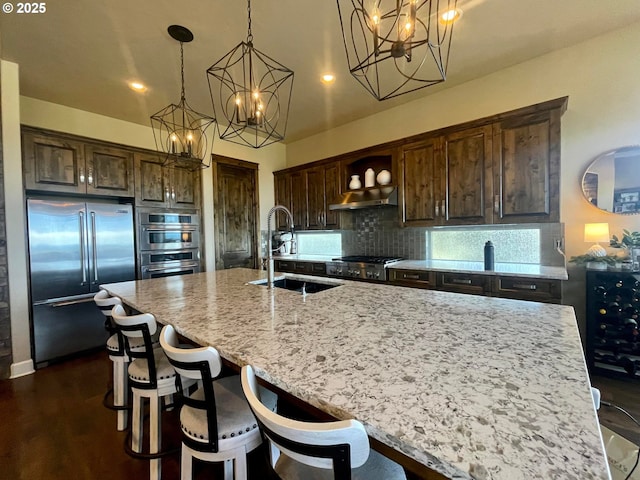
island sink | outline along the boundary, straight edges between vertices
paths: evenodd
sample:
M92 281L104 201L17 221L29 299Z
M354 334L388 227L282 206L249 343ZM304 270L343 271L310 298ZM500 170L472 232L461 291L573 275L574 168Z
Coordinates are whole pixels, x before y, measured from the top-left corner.
M307 293L307 294L320 292L329 289L340 286L339 284L318 283L310 281L288 278L282 278L274 281L273 286L277 288L281 288L302 293ZM262 286L267 286L267 280L262 280L251 282L249 283Z

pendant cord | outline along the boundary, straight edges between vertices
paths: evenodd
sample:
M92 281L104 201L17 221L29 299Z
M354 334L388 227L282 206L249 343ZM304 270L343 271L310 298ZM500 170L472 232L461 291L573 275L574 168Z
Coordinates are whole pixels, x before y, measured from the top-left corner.
M184 68L183 47L183 42L180 42L180 46L181 68L181 99L184 104L185 101L185 95Z

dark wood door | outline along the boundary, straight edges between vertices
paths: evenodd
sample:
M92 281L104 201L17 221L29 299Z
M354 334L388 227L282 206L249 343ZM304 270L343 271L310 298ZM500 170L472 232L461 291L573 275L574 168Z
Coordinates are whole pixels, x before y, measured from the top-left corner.
M115 148L95 145L87 145L85 148L87 193L111 196L126 197L133 197L135 186L134 178L133 157L132 152Z
M431 225L439 223L444 213L443 203L436 196L441 175L437 169L439 162L438 158L439 152L440 137L426 140L422 142L405 146L402 153L400 170L402 191L401 196L402 220L405 225Z
M440 201L440 212L446 224L478 224L491 223L492 201L492 126L488 125L456 132L445 136L443 148L443 161L444 183L440 185L441 189L438 197ZM444 199L444 214L442 210L442 203Z
M553 110L510 120L506 120L495 126L494 163L494 223L535 222L559 222L559 176L560 154L560 110Z
M216 243L216 269L225 269L238 267L257 268L257 247L258 243L257 220L257 179L258 165L215 155L213 163L214 169L214 185L216 193L214 210L215 218L214 224Z

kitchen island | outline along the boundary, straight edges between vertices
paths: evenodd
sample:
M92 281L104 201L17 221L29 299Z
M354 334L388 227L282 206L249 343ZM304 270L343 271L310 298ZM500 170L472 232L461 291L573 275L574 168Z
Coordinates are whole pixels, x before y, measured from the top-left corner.
M253 364L260 379L337 418L355 418L362 422L373 442L399 453L393 457L426 479L432 470L447 478L519 480L540 479L610 479L574 313L572 307L358 282L306 277L310 280L340 285L317 293L306 294L248 283L267 277L264 271L244 269L229 270L106 285L102 286L136 310L153 313L160 323L173 325L180 334L199 344L216 346L223 358L238 366Z

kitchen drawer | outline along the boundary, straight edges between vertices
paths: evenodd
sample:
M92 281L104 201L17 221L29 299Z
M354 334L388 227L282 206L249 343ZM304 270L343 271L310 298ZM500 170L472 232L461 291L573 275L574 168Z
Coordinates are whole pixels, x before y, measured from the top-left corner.
M457 273L452 273L436 272L436 288L442 290L461 293L465 293L483 295L490 295L491 291L491 281L490 277L484 275Z
M326 264L323 262L316 262L310 264L311 266L311 273L314 275L326 276Z
M326 276L326 266L324 262L310 262L286 260L275 260L275 271L282 272L295 273Z
M404 269L389 269L388 271L390 284L400 285L418 288L423 288L427 289L435 287L435 273L430 271L402 270Z
M552 280L512 277L494 277L493 294L498 297L554 303L560 303L561 299L561 282L558 280Z
M292 273L295 272L295 262L287 260L288 261L282 260L275 260L274 265L274 267L275 271L280 272L288 272Z

